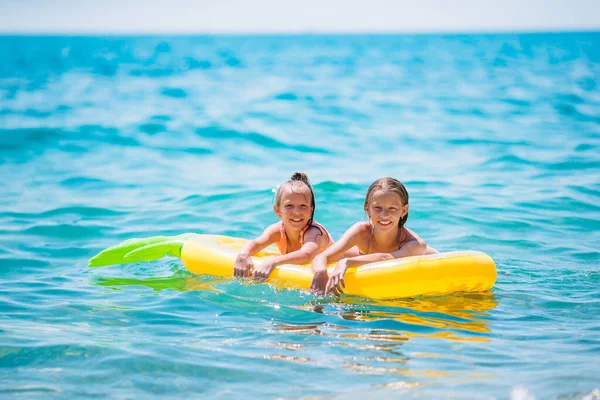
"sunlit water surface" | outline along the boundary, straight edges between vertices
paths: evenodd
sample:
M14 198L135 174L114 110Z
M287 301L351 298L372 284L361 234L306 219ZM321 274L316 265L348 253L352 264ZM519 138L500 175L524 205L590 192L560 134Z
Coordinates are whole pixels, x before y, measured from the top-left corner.
M600 398L600 33L477 36L87 37L0 37L0 396L26 398L267 398L336 397L343 398ZM498 281L491 293L383 301L352 297L320 298L304 292L190 274L177 258L89 270L86 261L100 250L129 238L192 232L253 237L274 220L272 189L298 170L306 171L316 187L316 218L338 238L353 222L363 219L362 205L367 186L378 177L393 176L405 182L411 196L408 226L441 251L472 249L488 253L497 261Z

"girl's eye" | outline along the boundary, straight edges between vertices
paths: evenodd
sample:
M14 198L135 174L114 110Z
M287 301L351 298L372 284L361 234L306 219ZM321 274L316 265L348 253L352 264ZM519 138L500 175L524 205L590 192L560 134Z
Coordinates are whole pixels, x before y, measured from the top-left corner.
M397 211L397 208L393 207L389 209L391 210L390 211L394 212Z
M309 208L307 207L309 206L305 205L300 206L304 209Z
M290 205L285 205L285 208L288 209L292 208L292 206Z
M381 211L382 208L380 207L375 207L373 208L377 211Z

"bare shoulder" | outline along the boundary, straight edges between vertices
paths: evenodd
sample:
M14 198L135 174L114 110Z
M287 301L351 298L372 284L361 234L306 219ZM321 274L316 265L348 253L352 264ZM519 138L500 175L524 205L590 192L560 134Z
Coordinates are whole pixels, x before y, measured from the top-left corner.
M424 240L417 234L413 231L407 228L404 228L405 231L407 235L406 241L405 242L415 241L419 243L420 244L426 244Z
M311 241L315 242L321 245L329 242L329 238L328 233L325 229L318 226L313 225L307 229L304 235L304 242Z
M281 222L277 222L273 224L272 224L265 228L264 232L280 232Z
M361 222L363 221L353 224L348 230L348 232L352 232L355 234L361 235L361 236L365 235L369 236L371 233L371 225L367 222Z
M358 246L359 249L366 247L368 242L371 235L371 225L367 222L357 222L350 227L344 234L343 237L347 242L353 246Z
M423 254L436 254L440 252L436 250L437 249L431 247L418 235L414 232L410 230L405 228L408 235L409 235L407 241L411 240L416 242L421 247L425 249L425 253Z
M263 231L263 235L268 238L275 241L279 238L280 234L280 227L281 223L277 222L269 226Z

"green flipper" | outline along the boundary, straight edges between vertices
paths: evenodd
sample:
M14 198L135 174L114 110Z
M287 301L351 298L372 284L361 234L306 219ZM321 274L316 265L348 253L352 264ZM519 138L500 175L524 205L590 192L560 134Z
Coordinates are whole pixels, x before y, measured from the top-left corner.
M175 236L159 236L137 239L128 239L118 245L105 249L89 260L88 267L96 267L137 262L144 262L159 259L165 256L169 255L180 258L183 244L194 233L185 233Z

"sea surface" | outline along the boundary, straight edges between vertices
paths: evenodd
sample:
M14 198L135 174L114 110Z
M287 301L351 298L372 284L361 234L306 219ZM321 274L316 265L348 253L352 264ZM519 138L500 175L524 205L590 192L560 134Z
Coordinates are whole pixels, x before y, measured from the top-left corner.
M42 37L0 36L0 397L59 399L246 398L327 399L331 398L600 399L600 32L576 33L477 35L382 35ZM87 267L89 257L128 238L196 232L252 238L277 219L272 211L273 189L296 171L305 171L315 185L317 218L337 239L353 223L364 219L362 206L368 185L378 177L393 176L405 183L410 195L409 227L440 251L473 249L488 253L497 262L498 280L491 292L380 301L356 297L317 297L311 293L189 273L177 258L93 269Z

